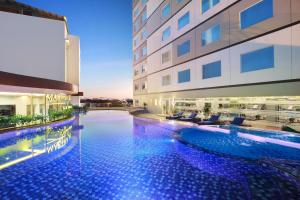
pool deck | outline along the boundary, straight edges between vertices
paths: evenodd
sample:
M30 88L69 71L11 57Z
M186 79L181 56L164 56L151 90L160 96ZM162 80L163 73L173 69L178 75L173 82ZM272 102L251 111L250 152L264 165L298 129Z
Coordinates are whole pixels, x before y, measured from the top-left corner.
M280 123L274 123L263 120L259 120L255 121L245 120L244 124L251 127L256 128L270 130L275 130L279 131L284 124ZM170 120L166 120L165 116L163 115L148 113L143 113L141 114L135 114L136 117L146 118L149 119L153 119L161 121L168 121ZM300 124L295 124L291 125L291 127L297 130L300 130ZM183 122L177 121L178 123L187 124L192 124L189 122ZM174 121L176 121L175 119Z

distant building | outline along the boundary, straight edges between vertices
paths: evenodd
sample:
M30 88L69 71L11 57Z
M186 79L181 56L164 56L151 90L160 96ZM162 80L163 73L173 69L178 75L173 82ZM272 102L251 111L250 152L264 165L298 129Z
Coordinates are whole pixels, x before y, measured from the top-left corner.
M11 0L0 0L0 94L0 116L20 114L23 115L38 115L47 114L49 109L62 109L72 104L79 104L79 97L83 94L79 91L80 69L80 47L79 38L70 34L65 17L54 14Z
M135 106L143 106L145 102L150 112L167 114L181 110L191 111L196 110L211 113L221 113L229 116L242 115L249 119L257 119L261 118L271 121L300 121L300 0L158 0L133 0L133 52L134 56L133 67L134 102Z

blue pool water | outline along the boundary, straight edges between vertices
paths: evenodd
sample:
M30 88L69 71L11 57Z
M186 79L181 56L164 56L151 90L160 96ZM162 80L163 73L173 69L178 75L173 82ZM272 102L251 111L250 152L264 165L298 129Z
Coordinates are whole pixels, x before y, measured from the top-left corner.
M279 132L265 131L241 128L234 126L223 126L219 127L203 126L202 127L192 128L185 128L180 131L179 136L183 141L187 143L211 152L218 153L230 156L235 156L247 159L252 159L256 160L263 159L270 159L275 160L280 159L291 160L300 163L300 135L284 132Z
M0 134L0 199L144 199L266 199L300 199L300 188L299 179L268 163L256 162L218 154L195 148L174 139L174 135L184 127L163 122L134 118L125 112L117 111L93 111L84 116L79 116L72 120L46 128Z

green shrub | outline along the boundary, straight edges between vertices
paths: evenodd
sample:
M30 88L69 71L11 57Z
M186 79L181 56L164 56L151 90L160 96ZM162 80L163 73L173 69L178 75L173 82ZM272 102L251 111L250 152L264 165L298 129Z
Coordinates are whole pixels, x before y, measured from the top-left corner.
M69 109L59 110L60 111L53 110L49 110L48 115L49 116L37 115L33 115L35 116L30 115L26 116L21 115L7 116L4 117L0 116L0 128L18 127L22 127L31 125L35 125L42 124L46 122L49 122L58 120L66 118L70 118L72 116L73 110L72 108L67 108Z

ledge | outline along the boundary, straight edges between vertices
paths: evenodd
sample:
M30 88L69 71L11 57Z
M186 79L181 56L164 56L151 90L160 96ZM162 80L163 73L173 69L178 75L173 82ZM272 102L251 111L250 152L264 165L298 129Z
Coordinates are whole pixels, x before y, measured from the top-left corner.
M4 128L0 128L0 134L3 134L14 131L19 131L31 128L39 128L51 125L53 124L62 122L75 119L75 117L73 116L69 118L65 118L49 122L38 124L25 126L19 127L12 127Z
M67 91L73 93L77 93L77 86L69 83L55 80L40 78L22 75L16 74L0 71L0 85L15 86L21 87L36 88L45 89L60 90Z

